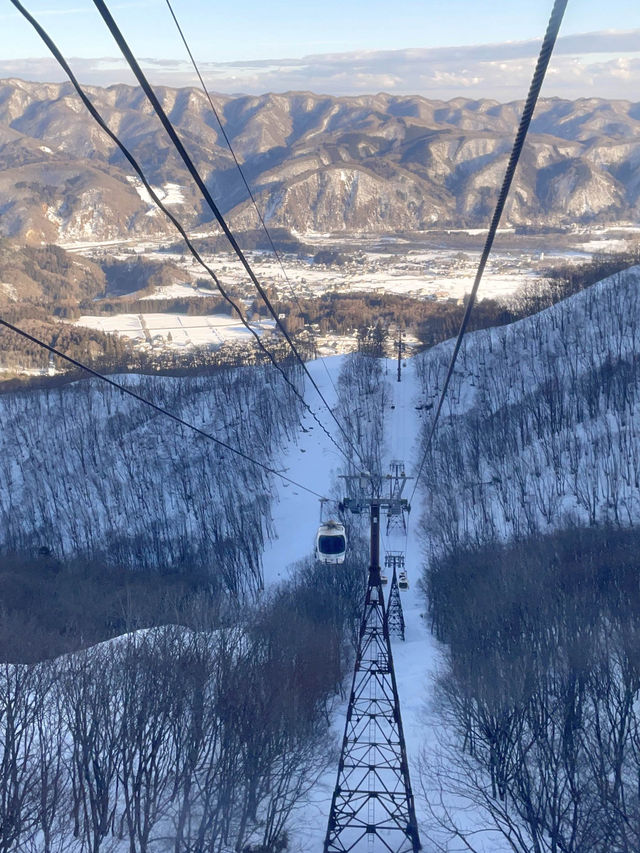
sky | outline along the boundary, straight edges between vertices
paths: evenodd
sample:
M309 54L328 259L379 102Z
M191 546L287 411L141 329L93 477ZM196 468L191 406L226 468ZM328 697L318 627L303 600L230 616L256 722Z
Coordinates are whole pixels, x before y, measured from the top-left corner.
M552 6L551 0L497 0L483 3L478 0L383 0L306 0L296 3L286 0L243 0L227 5L211 0L170 0L209 88L216 92L257 94L269 91L309 90L334 95L353 95L383 91L445 99L460 97L488 97L504 101L524 98ZM640 3L623 0L570 0L542 95L572 98L592 96L640 100ZM104 85L133 80L91 0L24 0L24 5L51 34L83 82ZM195 85L196 79L165 0L112 0L108 7L154 83L180 86ZM39 38L8 0L0 4L0 76L54 82L66 79Z

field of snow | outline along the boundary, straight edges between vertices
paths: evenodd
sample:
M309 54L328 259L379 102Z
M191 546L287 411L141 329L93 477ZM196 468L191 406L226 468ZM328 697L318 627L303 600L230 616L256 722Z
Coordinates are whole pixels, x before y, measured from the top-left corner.
M248 342L254 339L251 333L238 321L230 317L221 315L191 315L164 313L150 313L148 314L128 314L101 316L82 315L76 322L77 325L105 332L121 335L139 343L159 344L172 349L196 346L207 346L216 347L227 342ZM264 321L249 324L260 334L272 331L275 325L273 321Z
M448 270L440 274L428 271L423 272L407 273L397 269L392 275L382 270L371 274L355 275L349 279L349 290L366 292L374 291L419 297L431 297L437 299L445 299L462 300L465 295L471 291L475 276L473 264L465 265L464 270L454 275ZM527 278L532 277L533 273L505 273L489 270L483 278L483 290L484 298L496 298L510 296Z
M207 288L195 288L188 284L176 284L157 287L153 294L141 297L141 301L150 300L166 299L185 298L194 298L214 296L218 295L218 291Z
M185 200L182 186L178 184L169 182L162 186L154 186L153 189L160 200L166 205L177 204L183 204ZM127 176L127 180L133 185L140 198L149 205L149 209L146 213L147 216L154 216L159 215L159 211L156 207L149 193L138 178L133 176Z
M479 261L482 229L425 232L423 249L416 238L412 242L394 237L371 237L316 235L299 235L308 245L340 253L346 261L342 266L315 264L313 258L284 254L280 257L287 275L285 279L278 259L264 251L248 251L247 255L259 279L282 298L291 298L293 290L298 297L317 297L328 292L344 293L373 291L440 300L460 300L470 291ZM549 267L587 259L594 253L624 251L630 245L624 238L624 228L611 236L604 230L571 234L548 245L549 240L541 235L537 241L530 237L528 247L518 249L513 229L505 228L500 231L508 246L497 245L486 268L480 298L497 298L511 295L517 288ZM159 252L166 239L65 243L65 249L92 257L120 248L155 261L170 259L185 270L185 289L160 288L148 298L165 298L199 294L189 288L189 282L208 275L190 255ZM232 252L218 252L214 255L205 254L204 258L226 288L251 298L254 292L245 270ZM451 244L451 235L457 233L463 237L476 239L480 245ZM174 198L176 191L167 189L170 197ZM635 233L630 226L628 231L630 238Z
M600 252L610 253L623 252L627 245L627 240L620 238L611 238L609 239L590 240L582 243L582 250L586 252L591 252L595 253Z
M418 822L425 850L429 849L427 834L433 830L422 791L419 768L424 754L433 755L440 733L440 724L430 710L433 678L438 670L443 650L431 635L424 613L424 597L416 585L422 569L422 554L416 523L409 523L407 535L382 535L381 552L405 550L410 589L401 593L406 629L404 642L394 639L392 643L400 703ZM286 582L294 562L312 553L321 508L317 498L286 483L279 483L273 513L274 525L278 538L266 544L263 560L266 585ZM396 361L385 362L385 380L389 396L385 416L384 466L394 459L404 459L408 474L414 473L418 463L417 453L421 416L415 405L421 398L420 383L412 360L407 361L399 384L396 379ZM282 461L282 468L288 476L329 497L342 496L342 487L337 479L345 460L312 419L307 416L303 421L304 430L290 443ZM296 853L322 849L337 771L337 765L324 775L304 804L296 811L292 828L291 850ZM345 358L335 357L309 363L309 369L331 407L335 404L338 379ZM503 853L496 834L477 826L476 849L482 853ZM338 745L341 741L345 724L346 702L336 708L332 726ZM307 384L307 399L329 429L335 433L334 425ZM473 826L480 819L467 803L458 803L465 811L464 825ZM448 849L453 853L468 849L454 842ZM419 505L414 505L411 516L416 522L421 513ZM340 571L340 567L327 566L327 571ZM363 580L368 568L363 565ZM378 853L378 847L367 848Z
M14 285L8 282L0 282L0 287L9 297L10 301L17 301L17 293L16 289Z

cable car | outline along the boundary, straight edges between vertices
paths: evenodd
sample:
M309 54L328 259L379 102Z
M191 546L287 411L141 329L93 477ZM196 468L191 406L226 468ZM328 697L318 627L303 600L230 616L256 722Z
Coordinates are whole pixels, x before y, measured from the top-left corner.
M405 571L400 571L398 574L398 588L401 590L408 590L409 586L407 574Z
M318 530L316 541L316 558L320 561L329 564L340 564L344 562L346 551L346 537L344 525L333 520L330 520L325 523L321 524Z

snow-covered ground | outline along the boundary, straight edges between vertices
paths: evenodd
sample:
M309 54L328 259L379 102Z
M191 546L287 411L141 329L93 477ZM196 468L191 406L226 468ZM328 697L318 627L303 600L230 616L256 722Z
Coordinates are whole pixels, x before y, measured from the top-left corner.
M157 196L165 205L178 204L183 204L185 201L182 186L178 184L169 182L162 186L154 186L153 189ZM146 213L147 216L154 216L159 215L159 211L148 192L139 179L133 176L127 176L127 180L131 183L142 200L149 205L149 209Z
M0 282L0 289L8 296L11 301L17 301L17 293L15 285L11 283L7 282Z
M317 497L281 480L278 485L278 496L273 508L273 522L278 538L267 543L263 556L263 568L266 587L279 582L289 575L291 564L313 552L319 518L320 504ZM290 444L278 468L290 478L323 495L330 496L344 458L308 412L302 419L302 429ZM334 407L336 400L335 388L344 357L331 357L307 363L308 369L329 405ZM304 398L330 433L336 432L336 426L308 381Z
M253 337L246 327L237 320L225 315L191 315L167 313L126 314L99 316L83 315L76 321L77 325L105 332L118 334L140 343L160 343L171 348L181 348L191 346L219 346L223 343L233 341L252 341ZM266 320L249 324L260 334L273 331L275 322Z
M270 287L280 298L291 298L292 288L299 297L318 297L328 292L344 293L374 291L439 300L461 300L471 289L479 258L482 229L423 232L411 242L396 237L344 235L299 235L304 243L316 249L328 249L342 256L344 264L327 266L314 263L312 253L307 258L283 253L279 259L264 251L247 251L247 256L260 280ZM597 231L571 234L550 249L549 239L541 235L534 249L518 247L516 238L507 227L500 232L508 244L496 245L483 277L482 298L496 298L510 295L529 278L538 276L551 266L587 259L594 253L628 249L627 232L621 228L612 233ZM206 271L188 254L166 251L167 237L155 239L63 243L64 249L98 259L107 251L112 258L117 248L129 256L132 252L150 260L169 259L184 270L184 286L191 296L198 294L189 288L194 279L206 278ZM214 254L204 253L204 259L228 290L253 296L252 286L243 267L233 253L219 251ZM167 198L179 204L179 188L168 184L162 191L167 193ZM475 239L478 245L452 244L451 234L460 234L463 239ZM160 287L150 298L169 298L174 292ZM211 233L203 232L196 236L208 237ZM286 272L285 281L280 260Z
M187 298L200 298L220 295L216 290L200 287L196 288L190 284L179 284L178 283L159 287L151 294L141 297L139 301L164 299Z
M461 853L469 850L464 841L452 838L435 827L426 802L418 766L425 760L435 758L443 733L442 722L432 705L433 685L444 651L431 634L425 612L424 596L418 587L423 561L418 526L421 510L418 489L413 503L407 535L382 536L381 551L405 551L410 588L401 594L405 624L405 642L392 638L392 648L417 816L424 850L432 849L428 836L437 837L450 853ZM280 483L273 514L278 539L267 543L262 560L266 586L285 582L292 572L292 564L312 553L319 519L319 500L312 495L286 483ZM423 402L421 385L412 360L407 359L401 382L397 382L397 361L389 359L385 365L385 380L390 394L385 412L384 466L397 459L405 462L407 475L415 474L419 462L417 444L423 413L415 404ZM281 462L281 470L293 479L321 494L331 497L342 495L337 479L344 460L317 424L308 415L303 422L304 429L289 445ZM338 766L325 773L306 802L301 804L292 818L291 850L295 853L322 850ZM472 832L477 853L506 853L505 841L487 827L487 819L466 801L449 796L445 806L452 809L459 826ZM309 363L308 368L331 407L335 404L338 379L345 357L334 357ZM335 434L334 425L307 382L306 398L328 429ZM345 723L346 701L336 707L332 724L337 746L341 742ZM432 798L431 805L437 813L442 813L442 806ZM411 497L414 483L410 479L406 496ZM379 853L374 845L366 850Z
M589 519L579 500L583 490L593 503L593 516L611 522L614 510L629 519L637 517L637 482L626 470L639 471L636 431L637 407L634 381L624 372L625 383L615 374L614 365L630 363L637 353L639 305L638 295L639 268L614 276L537 315L507 327L470 334L461 353L436 445L439 460L448 447L453 457L465 447L464 418L483 398L482 435L489 434L490 414L508 406L513 412L513 431L532 436L530 446L518 447L516 459L506 450L512 444L506 437L494 444L503 466L495 480L485 464L481 442L479 485L491 490L510 489L534 473L539 487L527 481L526 496L538 495L544 508L547 494L555 495L562 511L553 512L554 524L547 524L541 514L533 529L545 530L564 521L569 508L578 523L589 524ZM490 818L457 792L454 767L448 792L438 788L438 777L430 777L426 766L421 775L416 764L422 756L437 761L441 742L452 737L435 708L431 708L433 680L444 652L430 635L421 592L415 588L424 561L416 528L422 514L416 498L406 545L410 589L402 595L407 641L392 643L418 820L426 850L434 838L447 853L461 853L465 850L499 853L507 849L507 841L489 828ZM393 397L386 411L384 460L403 459L408 474L415 473L418 464L417 439L421 420L431 416L429 392L442 387L442 376L448 365L452 341L406 363L401 383L396 383L396 363L388 360L386 381ZM285 494L282 488L275 526L288 541L274 543L264 555L268 582L280 581L286 574L286 561L311 553L319 506L311 496ZM328 495L341 462L318 429L304 433L298 444L290 446L284 463L290 476ZM314 791L312 803L300 810L296 823L293 850L321 850L336 772L328 772ZM424 476L430 487L430 507L444 495L469 523L479 499L464 488L474 467L462 452L463 463L455 475L452 462ZM532 399L553 403L549 379L554 376L558 387L567 387L564 412L546 425L551 440L541 443L535 429L519 430L516 403ZM424 797L421 782L431 789L430 808L446 821L445 809L449 809L455 825L469 836L457 838L435 824ZM578 491L573 498L568 485L563 494L558 477L570 470L570 451L564 447L575 448ZM502 519L503 509L497 497L486 511L508 540L518 534ZM331 403L336 399L323 366L319 362L310 366ZM583 400L582 393L599 415L584 411L577 423L569 400ZM334 730L338 739L343 733L345 704L335 712ZM336 383L342 360L327 358L325 365ZM545 466L544 448L549 454L555 445L558 458L555 471ZM505 499L512 517L519 506L517 495L509 493ZM404 550L404 542L382 540L383 550ZM611 366L607 383L596 373L601 363ZM535 521L531 500L524 501L530 524ZM456 418L453 427L445 427L450 412ZM422 382L413 369L422 361ZM597 484L592 494L583 484ZM619 412L620 400L626 401L626 410Z
M416 526L409 524L408 537L382 537L381 550L406 550L410 588L401 594L406 625L405 642L393 640L393 649L408 755L414 770L421 751L429 740L429 730L425 726L425 709L429 702L431 678L437 667L440 653L422 616L424 605L416 583L421 572L420 551ZM312 553L319 517L319 500L313 496L283 482L279 488L278 500L274 510L274 524L279 538L267 545L263 558L266 585L285 581L293 562ZM303 422L305 429L289 447L282 462L282 468L288 476L327 496L336 496L336 479L344 459L309 415ZM387 465L391 459L404 459L408 469L415 467L419 420L414 401L419 389L412 365L408 360L401 383L396 382L396 362L388 360L386 378L393 397L386 412L384 460ZM338 766L326 773L314 790L310 802L298 809L294 819L292 850L301 852L322 849ZM336 357L310 363L309 369L330 405L334 405L338 378L344 359ZM308 386L306 395L309 402L331 432L335 434L335 425L313 396L314 392ZM342 738L346 706L343 702L336 710L333 725L337 743ZM412 515L416 520L419 514L417 505ZM363 565L363 577L368 568Z

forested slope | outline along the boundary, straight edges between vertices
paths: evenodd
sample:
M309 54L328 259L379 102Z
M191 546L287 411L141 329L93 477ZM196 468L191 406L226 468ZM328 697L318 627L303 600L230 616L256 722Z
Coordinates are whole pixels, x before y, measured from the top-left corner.
M213 589L227 583L230 595L220 595L224 607L211 607L211 596L189 615L197 630L172 625L136 632L42 664L0 664L0 786L7 796L0 803L0 851L30 853L36 850L109 851L243 850L247 853L307 849L292 837L293 810L302 826L319 779L328 768L333 779L337 757L331 721L333 706L350 669L364 583L366 555L354 526L346 562L333 572L310 557L299 562L283 584L256 596L234 594L254 589L271 504L278 492L273 484L200 440L172 434L168 424L90 383L77 383L58 391L2 397L18 455L10 469L16 510L24 500L23 525L29 511L46 520L59 548L108 547L117 523L132 540L112 554L137 575L142 565L156 566L158 586L168 582L162 569L191 542L192 549L179 571L207 571ZM297 409L278 380L264 368L220 372L200 379L129 378L140 391L197 424L213 430L255 456L279 467L285 436L292 439L284 465L296 459L295 477L314 483L296 443ZM379 409L385 386L378 361L353 357L339 382L339 412L348 412L355 386L360 405L354 416L366 455L375 447L369 434L371 407ZM62 408L61 427L33 426L33 437L19 432L20 419L31 405L42 421ZM117 487L100 482L107 469L100 459L110 462L121 491L109 517L107 511ZM52 491L72 483L72 499L62 495L56 511ZM25 544L40 542L41 529L21 532ZM218 546L219 531L234 521L233 536ZM307 541L290 523L276 533ZM96 532L89 532L89 501L95 501ZM156 535L155 511L162 512L161 535ZM70 534L81 529L87 542ZM46 491L42 501L37 496L42 482Z
M237 594L254 591L261 587L260 555L265 537L270 536L271 477L263 469L167 420L161 415L105 385L84 381L36 392L17 392L0 397L0 551L33 554L44 548L54 558L93 557L125 569L205 574L214 588ZM138 393L252 457L269 464L283 442L297 427L300 403L279 374L267 367L221 369L208 375L175 378L130 376L119 379Z
M558 528L566 524L599 523L630 524L640 519L640 449L639 438L640 346L640 269L635 267L611 277L534 316L504 327L473 333L465 338L433 448L427 457L424 478L427 496L426 529L432 551L439 552L459 545L516 538ZM439 394L452 352L452 342L436 347L418 360L424 391L425 430L429 426L429 405Z
M428 756L421 776L432 806L432 840L437 850L453 850L453 839L467 838L473 850L495 850L481 844L482 831L492 826L503 834L508 848L517 853L605 853L636 850L640 841L640 799L637 783L640 771L640 668L638 554L640 546L640 326L639 271L637 267L611 277L545 311L510 326L469 335L457 367L447 408L426 462L423 532L429 559L423 582L432 629L448 650L439 683L437 710L429 725L443 724L442 747ZM451 354L451 342L421 356L426 436L433 398L440 388Z

